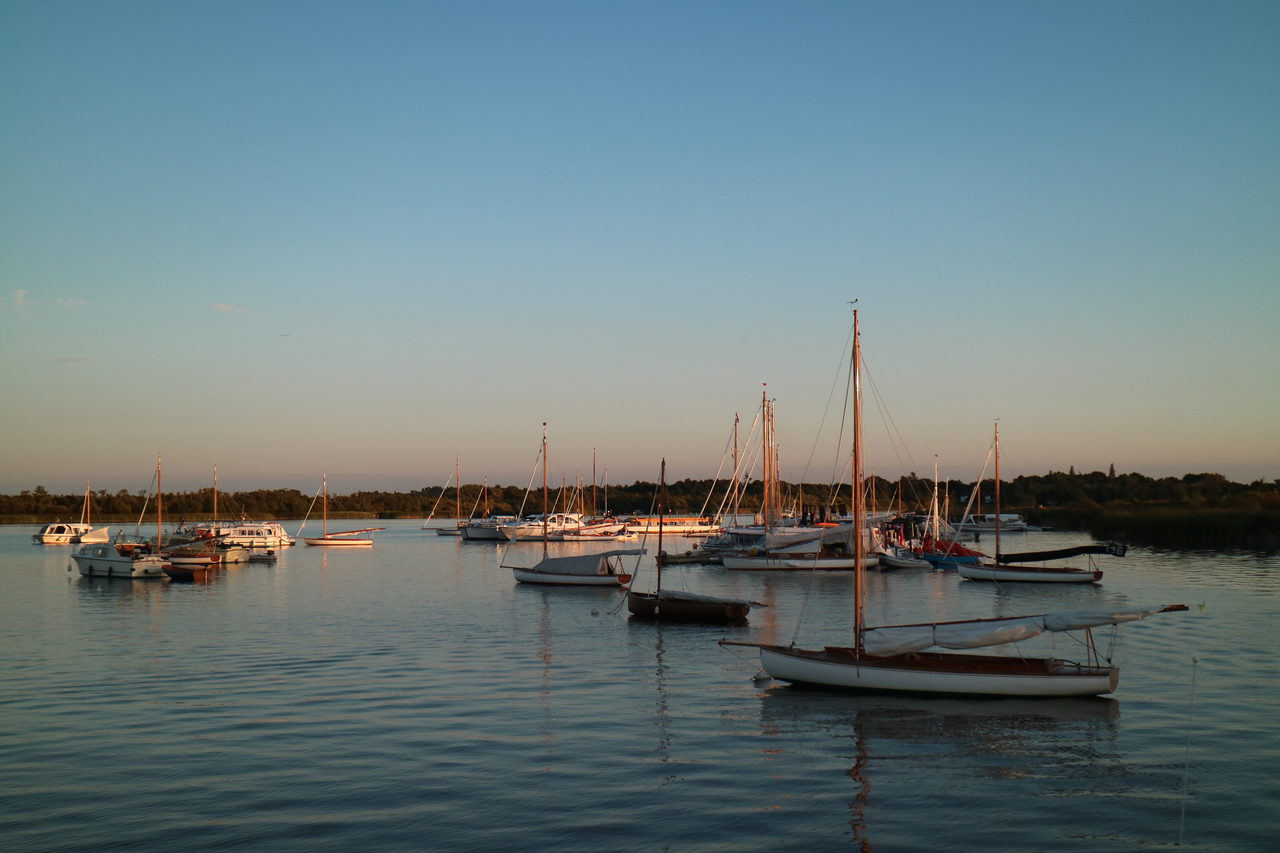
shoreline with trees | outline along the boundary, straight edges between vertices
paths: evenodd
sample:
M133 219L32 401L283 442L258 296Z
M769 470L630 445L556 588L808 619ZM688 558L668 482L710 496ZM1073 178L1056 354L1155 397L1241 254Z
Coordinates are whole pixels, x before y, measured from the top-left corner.
M1280 480L1235 483L1218 474L1188 474L1181 477L1150 478L1136 473L1117 475L1113 471L1082 474L1053 472L1001 481L1003 511L1021 513L1030 524L1090 532L1095 538L1156 547L1188 549L1280 551ZM450 518L459 502L465 517L483 515L484 500L492 513L514 515L542 510L524 487L463 484L460 496L453 487L429 486L407 492L362 491L330 496L330 518L426 518L438 506L440 519ZM316 499L293 488L218 493L221 516L262 520L302 519ZM0 524L32 524L79 519L84 500L84 494L53 495L40 486L16 495L0 495ZM594 490L589 486L570 491L570 510L640 514L649 513L656 485L645 480L628 485L611 485ZM933 480L911 475L893 480L873 476L870 480L872 505L909 512L927 511L934 489ZM668 484L671 512L683 514L720 514L730 482L692 479ZM952 480L939 483L939 504L955 520L967 512L992 512L993 481L977 483ZM92 494L93 521L112 524L134 523L150 498L146 492L100 490ZM849 485L782 483L787 502L799 508L849 506ZM174 522L204 520L212 513L212 488L163 495L165 516ZM743 513L755 512L761 502L762 485L757 479L742 486L739 504ZM979 494L969 503L976 485Z

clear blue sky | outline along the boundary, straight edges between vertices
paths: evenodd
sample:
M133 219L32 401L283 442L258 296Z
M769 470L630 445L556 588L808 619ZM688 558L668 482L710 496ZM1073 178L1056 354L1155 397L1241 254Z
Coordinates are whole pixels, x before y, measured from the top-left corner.
M460 455L465 482L526 483L547 421L554 478L590 477L592 452L613 483L655 478L663 455L673 480L714 474L737 412L750 422L765 382L777 405L785 477L825 481L836 454L817 436L850 328L849 299L860 300L865 361L901 445L868 399L868 467L887 477L910 471L976 478L999 419L1005 476L1071 468L1177 476L1211 470L1240 481L1280 477L1280 10L1276 2L607 2L180 2L6 0L0 7L0 277L0 491L145 488L158 454L172 489L206 486L217 464L223 489L315 488L325 470L335 492L442 485Z

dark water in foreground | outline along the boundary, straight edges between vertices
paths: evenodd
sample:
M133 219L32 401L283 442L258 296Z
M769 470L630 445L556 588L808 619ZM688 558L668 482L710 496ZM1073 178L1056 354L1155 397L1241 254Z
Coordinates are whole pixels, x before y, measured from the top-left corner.
M1115 658L1122 668L1119 692L1111 699L1034 701L836 695L752 682L757 656L715 644L723 636L787 641L841 643L847 640L849 575L761 575L690 566L670 580L700 591L738 594L773 605L753 611L748 628L662 627L627 622L618 591L517 587L490 547L437 536L412 522L392 522L372 550L342 553L296 546L275 565L237 565L205 585L82 579L66 570L68 547L32 545L33 526L0 527L0 849L17 851L160 850L680 850L1150 850L1270 850L1280 821L1280 568L1272 558L1131 551L1125 559L1104 558L1105 584L1096 588L1000 587L959 581L953 573L915 571L871 576L871 622L1029 613L1112 604L1184 603L1205 606L1121 627ZM1027 549L1084 541L1078 534L1026 534ZM1057 654L1074 657L1070 641L1058 640ZM533 561L541 545L516 546Z

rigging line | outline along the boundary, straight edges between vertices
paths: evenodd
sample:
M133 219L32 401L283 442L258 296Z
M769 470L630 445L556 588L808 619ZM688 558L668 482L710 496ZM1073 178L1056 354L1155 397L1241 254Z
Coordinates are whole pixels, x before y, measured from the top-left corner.
M1198 658L1192 657L1192 675L1190 700L1188 706L1187 733L1184 755L1184 764L1183 781L1177 846L1182 846L1185 823L1186 804L1188 785L1190 748L1191 742L1191 723L1196 691L1196 679L1198 667Z
M155 488L158 471L153 471L153 476L148 488L148 492L137 522L135 526L135 535L140 535L140 529L146 514L147 507Z
M867 377L881 417L881 422L885 427L889 440L890 445L893 449L901 470L915 470L919 468L909 450L899 428L894 420L869 368L865 368L864 373ZM899 448L905 451L910 467L902 465L902 457Z
M734 430L731 428L727 437L720 462L717 470L709 488L707 495L700 508L699 515L705 517L717 484L722 473L733 442L733 438Z
M802 471L801 482L805 480L809 475L825 425L843 369L845 360L845 354L850 351L853 332L852 326L850 332L844 343L840 356L836 361L836 365L826 403L809 454ZM839 435L843 436L844 414L844 407L842 406L841 430ZM847 403L847 391L845 401Z

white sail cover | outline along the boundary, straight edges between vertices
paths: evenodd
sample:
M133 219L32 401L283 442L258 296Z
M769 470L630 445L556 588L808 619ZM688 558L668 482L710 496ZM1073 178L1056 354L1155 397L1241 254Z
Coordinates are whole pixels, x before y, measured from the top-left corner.
M531 570L542 573L566 575L609 575L608 558L616 556L641 555L646 553L646 549L619 549L588 554L559 557L547 557Z
M863 649L869 655L890 656L937 647L949 649L968 649L999 645L1029 639L1047 631L1054 632L1077 630L1138 620L1167 609L1163 607L1124 611L1084 610L1020 617L902 626L884 626L863 630Z
M809 546L827 544L843 544L852 549L853 524L843 524L831 527L813 528L809 527L797 528L782 528L765 533L765 548L770 551L786 551L790 549L798 549L802 546Z

